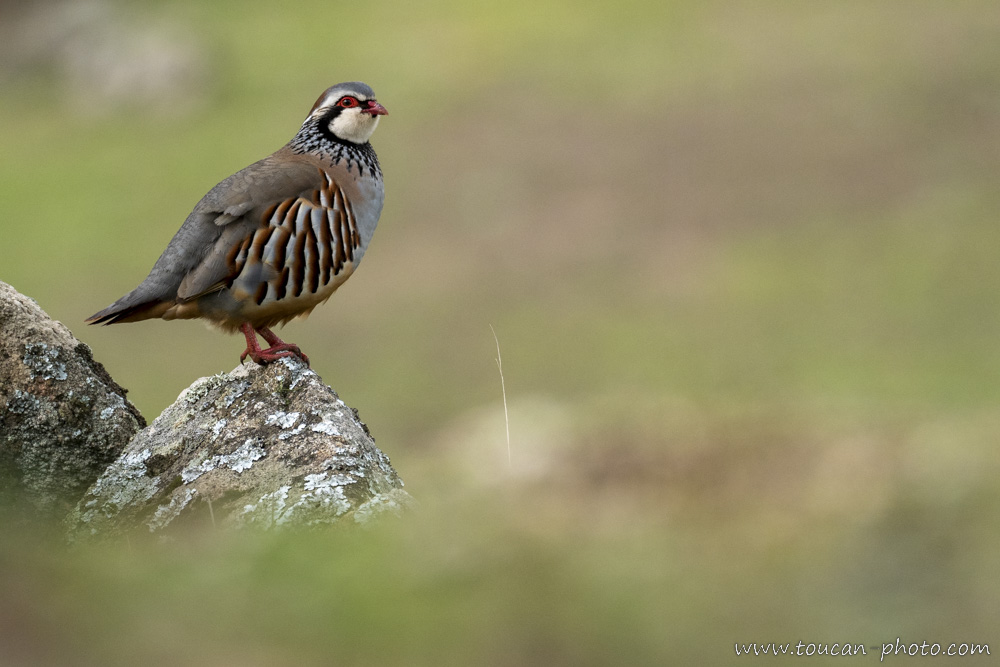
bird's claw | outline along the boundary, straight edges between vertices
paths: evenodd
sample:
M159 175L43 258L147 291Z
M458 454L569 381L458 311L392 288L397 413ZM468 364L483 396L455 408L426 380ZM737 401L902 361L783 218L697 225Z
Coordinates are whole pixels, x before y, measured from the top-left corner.
M240 360L243 364L248 356L256 363L260 365L266 365L282 358L295 356L302 360L309 368L310 364L308 356L301 352L297 345L290 344L282 344L254 352L247 347L241 355Z

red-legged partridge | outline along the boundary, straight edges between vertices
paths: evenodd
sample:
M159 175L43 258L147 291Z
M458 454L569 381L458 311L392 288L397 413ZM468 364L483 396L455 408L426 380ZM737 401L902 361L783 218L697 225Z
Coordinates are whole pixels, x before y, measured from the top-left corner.
M242 331L248 345L242 356L263 364L294 354L308 361L297 346L281 341L269 328L307 314L330 297L358 266L372 237L383 205L384 191L380 166L369 140L385 110L370 87L360 82L347 82L328 88L318 99L295 137L278 151L223 180L202 198L177 232L144 281L137 288L87 320L90 324L132 322L153 318L172 319L204 318L228 332ZM261 350L255 335L260 334L270 346Z

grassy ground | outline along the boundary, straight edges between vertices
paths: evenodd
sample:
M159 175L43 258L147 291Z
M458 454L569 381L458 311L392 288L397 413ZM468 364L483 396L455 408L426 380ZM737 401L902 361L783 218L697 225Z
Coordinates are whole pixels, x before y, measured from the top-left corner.
M18 662L98 664L726 664L737 642L862 642L876 655L883 642L979 642L1000 650L995 628L1000 596L995 580L999 487L1000 266L997 262L1000 164L1000 10L991 2L752 3L676 2L505 2L486 6L444 0L420 4L178 2L119 8L124 22L165 22L203 45L207 87L194 104L93 112L75 105L52 72L23 73L2 81L0 188L5 254L0 274L84 339L150 419L196 378L234 367L243 344L188 321L85 328L81 321L139 282L192 206L212 183L285 143L324 86L355 77L371 83L390 112L373 138L387 177L387 208L364 266L327 306L283 331L308 352L319 372L363 417L422 507L404 522L368 533L265 537L193 533L170 544L109 545L66 554L43 535L0 540L0 637ZM491 323L499 335L511 412L509 467Z

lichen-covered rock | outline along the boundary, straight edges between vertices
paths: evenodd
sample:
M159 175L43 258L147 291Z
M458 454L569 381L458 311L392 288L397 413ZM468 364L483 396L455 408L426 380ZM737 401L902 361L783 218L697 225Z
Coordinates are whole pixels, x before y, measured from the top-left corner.
M109 463L115 460L132 437L146 424L139 412L125 398L126 391L112 380L101 364L93 360L89 347L75 338L63 324L53 320L31 299L21 294L8 284L0 282L0 494L4 505L13 504L26 513L44 517L62 517L73 506Z
M363 523L385 512L399 514L411 500L385 455L377 449L367 427L321 378L297 359L287 358L262 368L249 362L231 372L197 380L147 428L138 434L117 461L96 481L68 519L71 537L108 536L136 529L158 533L188 522L212 522L217 526L274 528L284 526L307 526L340 522Z

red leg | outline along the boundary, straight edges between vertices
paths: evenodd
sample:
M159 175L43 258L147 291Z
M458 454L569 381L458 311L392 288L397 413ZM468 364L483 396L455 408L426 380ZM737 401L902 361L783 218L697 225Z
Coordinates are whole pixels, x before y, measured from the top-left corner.
M284 357L297 356L309 366L309 361L307 355L303 354L297 345L284 342L273 333L269 328L265 327L254 329L250 323L244 323L239 327L247 342L247 347L241 356L241 363L248 355L256 363L263 365ZM266 340L271 347L261 350L256 338L258 333Z
M248 355L256 362L261 363L256 360L260 354L261 350L257 341L255 331L250 324L246 322L240 325L240 331L244 334L247 344L246 348L240 358L242 364L245 360Z

